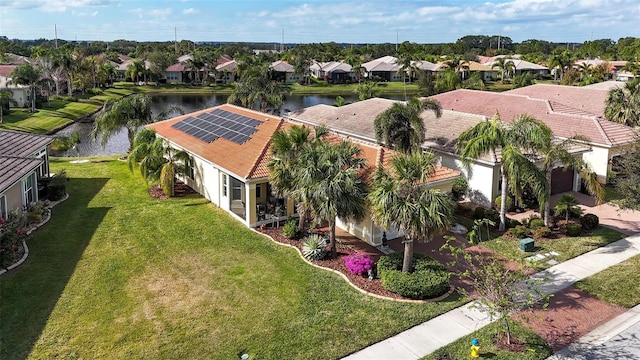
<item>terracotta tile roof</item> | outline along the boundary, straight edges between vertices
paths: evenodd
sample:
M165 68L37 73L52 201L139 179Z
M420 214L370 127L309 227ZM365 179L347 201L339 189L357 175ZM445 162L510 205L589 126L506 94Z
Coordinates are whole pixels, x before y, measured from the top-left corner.
M0 155L0 173L0 193L6 190L30 172L37 168L44 161L38 158L22 157L4 156Z
M215 67L216 72L217 71L230 71L230 72L234 71L238 68L238 64L235 60L231 60L223 63L221 63Z
M279 60L274 62L273 62L270 67L273 71L280 72L294 73L294 66L291 65L284 61Z
M510 93L498 93L470 90L456 90L450 92L439 94L430 98L439 101L443 109L492 117L499 114L502 121L510 123L519 115L525 114L543 121L550 127L554 135L563 138L568 138L578 135L587 136L592 143L608 146L622 145L633 141L635 134L634 130L628 127L622 128L616 124L612 124L595 116L577 115L573 113L554 112L553 105L548 101ZM615 128L616 136L608 136L607 131L613 131ZM558 110L566 111L566 108Z
M6 130L0 130L0 156L30 157L36 152L53 142L53 138L48 136L31 134L21 132Z
M614 88L620 87L624 87L625 83L621 81L609 80L610 81L606 81L585 86L583 88L599 90L604 90L608 91Z
M0 76L9 77L9 76L11 73L18 65L0 65Z
M582 87L547 84L535 84L533 85L511 90L504 92L507 94L521 95L536 99L548 100L553 103L557 104L553 110L557 112L563 112L560 107L563 106L567 109L572 109L580 111L584 114L599 116L604 116L605 102L608 95L608 91L586 87ZM572 110L568 113L575 113Z
M214 108L206 109L148 125L147 128L156 130L158 135L169 140L178 146L242 178L247 179L254 177L262 177L264 173L261 167L262 162L261 158L265 156L272 135L284 120L280 118L229 104L225 104L214 107L249 117L262 123L257 126L257 130L244 144L238 144L223 138L219 138L209 143L187 134L172 127L172 125L189 117L210 111Z
M185 71L186 67L185 63L177 63L172 65L171 65L165 69L165 71L170 72L181 72Z

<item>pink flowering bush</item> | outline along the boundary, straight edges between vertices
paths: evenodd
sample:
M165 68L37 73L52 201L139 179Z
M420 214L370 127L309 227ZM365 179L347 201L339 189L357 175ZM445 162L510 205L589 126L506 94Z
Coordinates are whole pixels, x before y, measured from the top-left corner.
M23 215L13 211L7 218L0 218L0 267L4 268L16 262L21 257L24 252L24 249L22 245L23 241L28 238L25 228L26 223Z
M344 258L345 264L348 270L355 274L363 276L367 275L370 270L373 270L374 262L368 255L364 254L355 253L347 256Z

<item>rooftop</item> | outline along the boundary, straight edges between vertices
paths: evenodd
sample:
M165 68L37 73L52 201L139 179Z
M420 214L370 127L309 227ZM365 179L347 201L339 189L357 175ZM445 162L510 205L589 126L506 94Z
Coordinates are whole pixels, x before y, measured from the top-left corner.
M45 135L37 135L7 130L0 130L0 156L29 157L44 147L50 144L53 140L53 138Z
M0 173L0 193L1 193L10 187L39 166L44 161L38 158L22 157L6 156L0 155Z

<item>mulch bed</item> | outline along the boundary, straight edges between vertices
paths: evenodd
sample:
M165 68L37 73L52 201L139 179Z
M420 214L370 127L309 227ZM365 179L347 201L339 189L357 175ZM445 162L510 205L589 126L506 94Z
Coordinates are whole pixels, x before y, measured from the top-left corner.
M347 276L351 283L361 289L374 294L395 299L408 299L384 289L379 278L375 278L371 281L367 277L359 276L350 272L346 267L344 261L344 257L356 252L347 245L337 247L337 252L335 256L330 254L323 260L311 262L317 265L330 269L336 270ZM281 229L275 228L266 228L262 229L256 229L270 236L276 241L285 244L292 245L300 250L302 243L300 240L293 240L289 239L283 235Z
M190 187L182 182L183 181L177 180L174 186L174 197L183 197L192 194L196 194L196 192ZM149 189L149 193L152 197L163 200L170 199L162 190L159 185L154 185Z
M512 335L510 338L510 343L507 342L507 334L504 332L498 332L492 339L494 344L500 349L508 351L512 353L521 353L525 351L526 347L526 343L520 339L517 338Z

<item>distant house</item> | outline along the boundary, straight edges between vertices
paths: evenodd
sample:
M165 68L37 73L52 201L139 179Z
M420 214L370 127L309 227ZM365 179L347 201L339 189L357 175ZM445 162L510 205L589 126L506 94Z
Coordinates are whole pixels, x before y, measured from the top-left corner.
M20 209L29 204L39 200L38 179L49 176L49 163L47 147L54 139L47 136L30 134L12 131L0 130L0 178L0 217L6 218L9 212L15 209Z
M10 75L14 69L23 64L33 64L36 62L32 59L24 56L17 55L10 53L5 53L4 58L0 66L0 89L5 88L11 90L13 99L15 102L17 107L28 107L30 103L29 87L24 85L17 84L11 79Z
M329 62L317 62L311 65L310 68L311 76L315 78L324 80L331 83L344 83L352 81L355 77L355 75L352 71L352 66L341 61L331 61Z
M218 64L215 68L214 75L216 83L222 83L226 84L235 82L237 77L238 63L234 60L230 60Z
M362 64L362 67L366 70L365 76L370 79L374 80L385 81L403 81L403 75L397 72L401 67L395 63L397 63L397 58L390 56L385 56Z
M294 67L285 61L278 60L272 63L269 68L272 72L272 76L273 80L290 84L301 81L303 78L302 74L295 73Z
M624 68L628 62L626 61L610 61L598 59L580 59L574 61L574 67L585 66L593 68L601 66L604 66L606 71L606 80L627 81L634 78L634 76L632 73L622 70L623 66Z
M515 70L514 75L519 75L524 73L528 73L537 79L550 74L549 69L545 66L529 62L521 59L519 55L514 55L510 57L503 55L499 55L492 57L479 57L480 64L490 67L493 67L496 62L498 58L508 58L514 64Z

